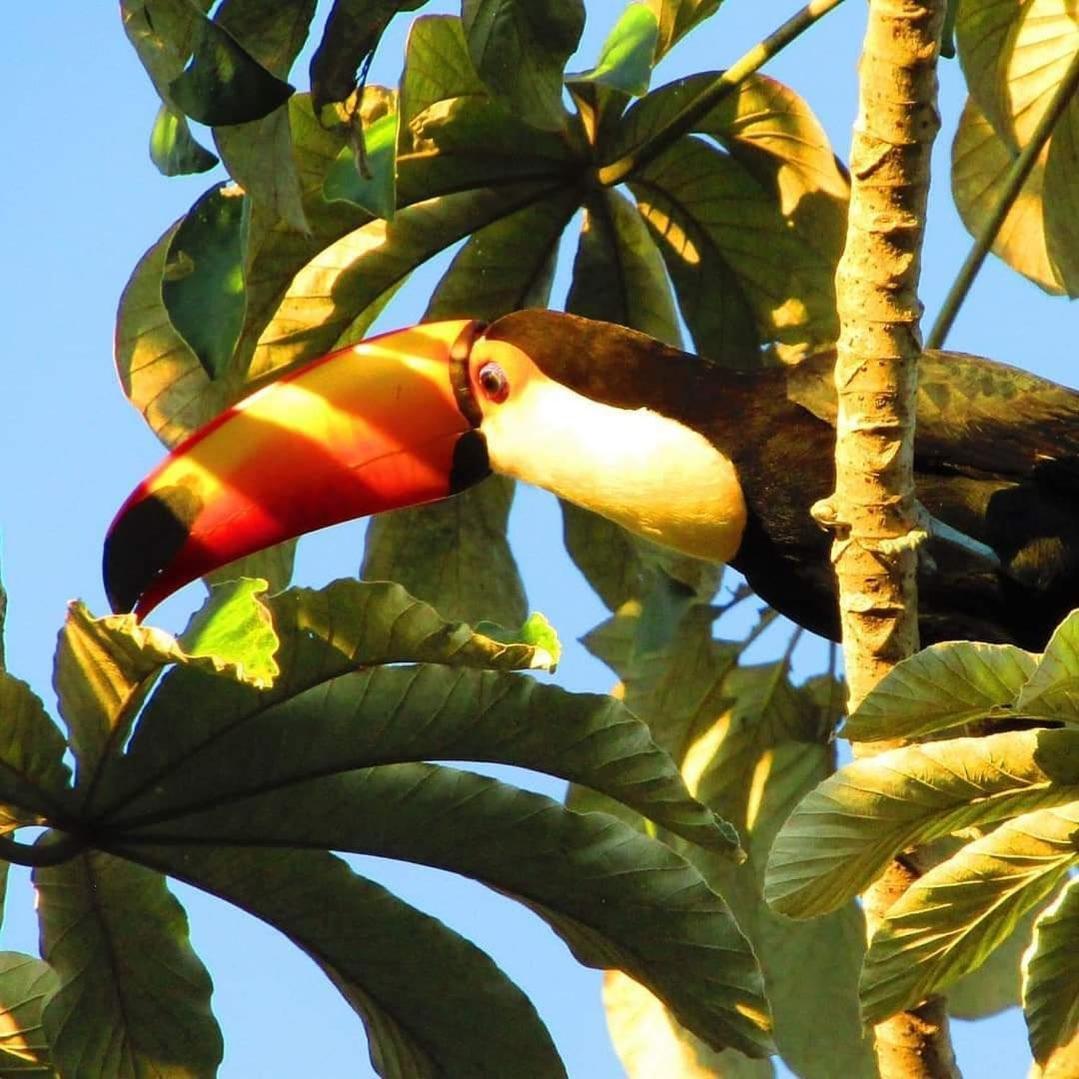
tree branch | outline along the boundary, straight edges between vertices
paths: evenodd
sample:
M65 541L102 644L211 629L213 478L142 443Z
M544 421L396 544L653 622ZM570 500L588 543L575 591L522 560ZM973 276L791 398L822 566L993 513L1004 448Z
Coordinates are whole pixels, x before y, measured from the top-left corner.
M832 555L838 579L843 640L851 708L856 707L882 676L918 646L916 575L919 522L912 471L918 359L921 349L917 288L928 191L931 147L940 125L936 104L936 68L946 0L870 0L867 31L860 66L859 106L851 153L852 188L846 244L836 275L840 328L835 375L838 398L835 495L813 509L816 516L835 531ZM956 1075L942 999L938 998L875 1027L876 1049L881 1079L949 1079ZM915 876L909 864L897 861L863 898L869 934Z

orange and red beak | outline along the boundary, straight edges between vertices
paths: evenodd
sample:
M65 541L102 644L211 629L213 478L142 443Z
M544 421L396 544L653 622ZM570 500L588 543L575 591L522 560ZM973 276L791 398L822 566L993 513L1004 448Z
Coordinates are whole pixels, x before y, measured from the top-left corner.
M379 336L332 354L251 395L194 434L167 457L126 500L109 529L104 552L104 585L113 610L134 610L141 617L181 586L231 561L300 534L357 517L444 498L484 478L489 471L483 437L476 429L480 419L469 384L468 355L482 325L469 320L427 324Z

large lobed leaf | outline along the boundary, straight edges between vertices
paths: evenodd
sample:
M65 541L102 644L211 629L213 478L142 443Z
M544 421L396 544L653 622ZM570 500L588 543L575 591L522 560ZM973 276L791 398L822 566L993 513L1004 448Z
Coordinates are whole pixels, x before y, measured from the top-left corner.
M1056 1051L1070 1045L1079 1030L1079 973L1075 961L1079 948L1079 885L1073 876L1052 904L1043 911L1035 923L1034 938L1023 959L1023 1002L1033 1054L1040 1063L1047 1065Z
M57 989L57 976L49 965L34 957L13 952L0 952L0 1074L7 1076L55 1076L50 1050L42 1025L42 1013L46 999Z

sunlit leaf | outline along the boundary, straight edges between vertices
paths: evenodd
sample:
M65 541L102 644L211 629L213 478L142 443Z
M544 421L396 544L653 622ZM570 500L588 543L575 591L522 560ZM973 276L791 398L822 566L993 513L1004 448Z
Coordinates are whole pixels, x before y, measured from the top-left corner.
M633 3L628 6L613 27L603 45L596 65L587 71L566 77L569 84L592 83L633 96L638 96L647 92L652 66L652 61L659 35L659 27L656 13L645 4Z
M240 579L218 585L203 608L193 616L179 641L181 648L190 656L211 656L234 665L242 680L260 688L270 687L279 672L274 657L279 644L268 607L259 599L267 590L267 582L260 580Z
M52 1076L56 1074L51 1061L50 1048L41 1025L41 1016L45 1000L57 987L56 973L45 962L31 956L8 951L0 953L0 1074L7 1076Z
M676 1022L659 999L621 971L608 971L603 979L603 1001L611 1040L629 1079L655 1079L660 1076L694 1079L768 1079L775 1073L771 1061L747 1058L733 1049L716 1052Z
M204 172L217 165L217 157L198 143L191 133L186 118L163 103L155 119L150 138L150 156L155 165L164 176L171 176Z
M562 126L565 114L561 103L562 79L565 62L576 49L585 21L583 0L462 0L462 17L470 53L478 73L485 83L508 100L516 112L528 122L540 127L555 128Z
M866 1022L876 1022L921 1000L975 967L1011 933L1020 918L1054 891L1079 862L1079 801L1068 805L1027 813L1007 822L988 835L969 844L915 881L890 909L871 940L861 980L862 1011Z
M1044 215L1047 251L1057 277L1062 281L1069 296L1079 295L1079 256L1075 253L1079 247L1079 226L1076 219L1079 214L1079 196L1074 179L1079 172L1079 106L1073 104L1067 108L1055 127L1045 166L1044 193Z
M55 809L69 783L69 770L63 762L65 743L60 731L47 714L41 700L26 683L5 672L0 671L0 762L0 803L9 803L30 810L45 813Z
M1015 815L1074 800L1079 782L1079 733L1066 730L1032 730L904 747L848 764L807 796L784 825L775 841L768 869L766 897L779 912L804 919L829 910L862 892L893 856L903 849L975 825L991 825Z
M226 370L244 320L245 301L243 268L247 214L243 191L235 185L221 184L212 188L196 202L172 237L167 254L161 286L162 300L171 323L197 357L211 379L218 378Z
M508 629L493 623L477 623L476 631L505 644L525 643L536 648L537 666L552 672L556 669L562 653L562 646L556 630L541 612L532 612L519 628Z
M722 901L708 889L695 870L667 846L639 834L603 814L576 814L547 799L482 777L444 767L418 764L385 766L328 777L176 819L124 830L123 843L132 851L158 836L212 843L309 846L405 859L462 873L519 899L551 923L580 961L592 966L620 967L661 996L682 1023L715 1046L733 1045L754 1056L769 1052L767 1007L753 954Z
M676 347L682 342L670 289L659 252L640 216L624 196L614 190L603 190L586 199L584 220L573 270L573 278L565 308L572 313L618 323L646 333Z
M1039 657L1011 645L998 645L975 642L950 642L931 646L896 665L874 688L853 713L844 728L845 736L856 741L920 736L957 727L976 719L1012 714L1012 708L1034 670Z
M1020 962L1023 954L1030 944L1033 922L1032 916L1028 915L1021 920L1008 938L995 949L979 967L958 979L947 991L948 1014L956 1018L971 1020L987 1017L1019 1004L1021 1000L1021 979Z
M1003 142L973 98L969 98L963 111L952 148L952 188L956 206L965 225L972 234L979 234L998 201L1008 173L1018 153ZM1045 161L1048 153L1042 152L994 239L992 250L1009 265L1053 295L1065 291L1049 256L1045 233L1044 206Z
M287 5L274 0L222 0L214 15L214 22L242 44L251 57L277 77L286 78L293 63L305 43L316 7L316 0L292 0Z
M245 123L262 118L284 103L293 92L293 87L272 74L249 54L230 33L215 21L205 18L200 21L191 62L168 86L171 101L190 118L211 126Z
M716 12L723 0L645 0L649 7L656 15L659 26L659 35L655 55L656 61L662 56L682 37L702 21Z
M278 929L319 965L365 1024L373 1068L381 1075L433 1077L496 1071L541 1079L564 1074L557 1053L533 1006L484 953L441 923L402 902L380 886L355 874L339 859L318 851L164 846L140 849L140 855L160 868L234 904ZM483 1023L461 1022L468 1015L483 1016Z
M44 956L59 978L59 987L44 1006L43 1023L57 1069L62 1075L136 1077L153 1074L213 1075L223 1055L222 1037L210 1010L211 979L189 944L186 915L157 873L96 851L57 866L34 870Z
M1079 611L1075 611L1057 627L1035 669L1019 695L1017 706L1023 713L1079 724Z
M121 0L120 8L126 34L164 103L169 104L169 83L181 73L194 48L199 35L204 12L212 6L212 0Z
M1023 958L1023 1003L1032 1050L1036 1059L1046 1065L1056 1049L1069 1045L1079 1030L1079 972L1074 959L1079 952L1079 878L1073 877L1064 887L1059 896L1036 920L1032 944Z

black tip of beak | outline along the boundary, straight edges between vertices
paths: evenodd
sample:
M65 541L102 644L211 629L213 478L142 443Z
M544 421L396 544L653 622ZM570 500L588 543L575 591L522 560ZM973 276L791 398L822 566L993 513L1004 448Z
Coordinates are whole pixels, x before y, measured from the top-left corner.
M187 541L189 530L185 520L188 515L178 511L173 499L162 498L159 494L149 494L140 500L124 508L113 522L105 539L103 557L103 575L105 591L113 612L118 613L131 611L156 578L160 576L172 562Z

